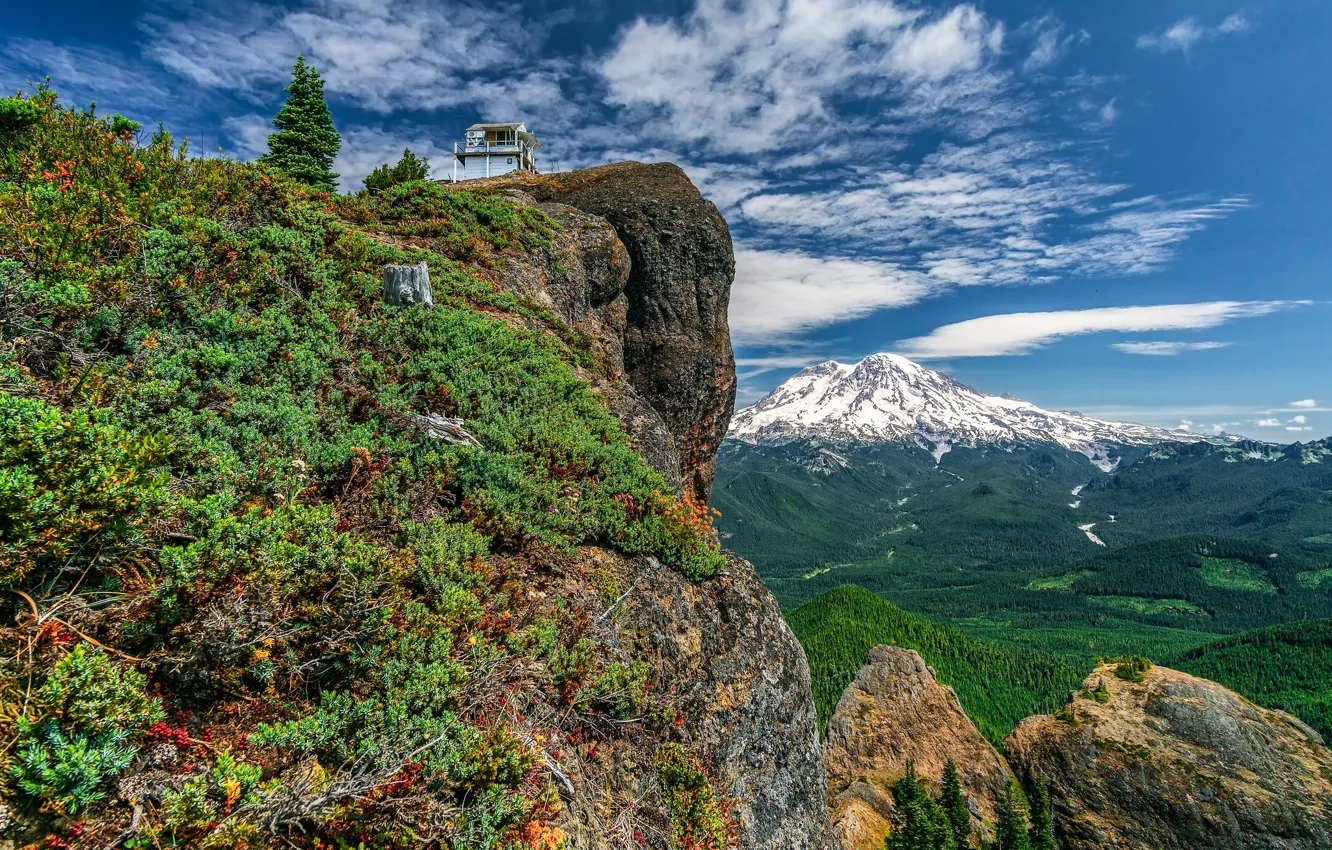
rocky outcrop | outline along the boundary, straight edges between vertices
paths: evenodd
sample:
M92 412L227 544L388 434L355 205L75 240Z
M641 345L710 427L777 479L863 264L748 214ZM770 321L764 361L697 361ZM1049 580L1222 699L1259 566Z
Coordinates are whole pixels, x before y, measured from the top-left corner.
M1310 850L1332 848L1332 755L1315 731L1289 715L1260 708L1218 684L1164 668L1151 668L1139 683L1118 677L1112 665L1098 667L1059 715L1026 718L1007 739L1004 750L1019 773L1044 777L1049 783L1057 835L1064 850L1113 847L1128 850Z
M973 814L975 831L981 835L988 829L983 821L994 822L996 801L1009 775L1008 767L965 714L953 689L939 684L916 650L880 645L870 650L867 663L843 694L828 725L826 749L828 783L832 810L832 834L845 850L867 850L881 848L888 830L892 786L904 775L908 761L914 763L917 773L935 788L949 757L956 765Z
M638 572L634 579L640 591L627 601L625 640L639 655L660 658L669 695L677 699L686 720L680 730L697 752L712 754L720 783L734 799L740 827L741 846L816 850L822 846L826 821L824 771L808 665L802 648L788 627L771 594L749 563L732 555L725 576L701 585L684 580L677 571L660 568Z
M677 717L664 733L638 721L610 728L591 756L586 746L566 741L559 770L566 776L563 825L571 848L664 847L668 832L656 793L653 759L662 742L677 741L705 759L715 788L725 796L741 849L820 850L826 838L827 815L823 760L806 658L772 596L750 564L732 555L723 575L699 584L649 558L630 559L599 547L588 547L542 582L542 592L569 601L568 615L590 620L587 637L626 665L647 664L656 708ZM548 247L507 257L495 274L498 285L541 305L591 344L599 363L583 373L624 424L639 451L686 494L705 503L709 497L717 450L733 408L735 380L726 314L734 265L729 230L718 212L674 165L622 164L553 176L513 175L484 182L546 212L556 224ZM607 599L589 591L589 583L603 589Z
M630 260L622 288L625 302L622 362L629 384L659 413L671 435L685 489L701 504L709 501L716 454L733 412L735 380L727 314L735 263L729 229L716 206L704 198L679 167L669 163L645 164L628 162L555 175L519 175L503 178L499 185L516 186L539 202L558 204L601 219L613 227ZM611 292L610 286L599 290L603 297Z

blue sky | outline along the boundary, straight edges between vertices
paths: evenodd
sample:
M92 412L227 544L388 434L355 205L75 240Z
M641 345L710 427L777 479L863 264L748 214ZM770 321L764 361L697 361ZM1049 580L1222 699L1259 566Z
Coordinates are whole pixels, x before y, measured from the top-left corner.
M620 159L675 160L723 210L736 236L737 274L731 316L744 404L808 363L890 351L906 354L988 392L1008 392L1044 406L1202 431L1218 428L1280 442L1332 435L1328 284L1332 260L1332 52L1332 4L1316 0L1070 3L997 2L916 4L898 0L689 0L684 2L468 3L452 0L315 0L289 3L49 1L10 9L0 34L0 83L12 90L48 74L64 98L188 134L197 150L248 159L260 153L294 57L301 52L323 72L345 147L338 163L346 188L409 145L446 172L453 141L474 120L526 120L544 144L545 167L566 169Z

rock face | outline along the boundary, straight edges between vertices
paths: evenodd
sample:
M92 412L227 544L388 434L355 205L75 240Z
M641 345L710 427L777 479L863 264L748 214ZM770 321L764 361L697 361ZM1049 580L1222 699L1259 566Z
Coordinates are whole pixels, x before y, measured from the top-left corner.
M1037 774L1049 781L1057 836L1064 850L1112 847L1127 850L1309 850L1332 847L1332 755L1316 732L1287 714L1262 709L1216 683L1160 667L1147 671L1141 683L1118 678L1112 665L1098 667L1060 715L1026 718L1004 744L1014 767L1025 775ZM1103 682L1108 695L1092 695Z
M822 752L806 657L769 592L750 564L732 555L725 576L702 585L689 582L676 571L658 567L635 576L643 592L634 594L626 614L626 640L642 656L660 657L667 673L663 678L687 718L680 731L697 752L711 754L717 765L717 777L735 800L742 847L820 850L827 820Z
M858 850L881 848L888 831L892 787L905 773L907 761L914 762L918 774L936 789L947 758L955 762L974 817L975 832L985 832L983 821L994 822L997 798L1009 775L1008 767L964 713L953 689L940 685L917 651L889 646L877 646L869 651L868 662L843 694L828 725L826 749L828 783L832 809L832 833L842 848Z
M568 746L563 765L570 784L563 795L570 848L667 847L663 812L653 810L656 791L651 759L666 739L685 744L707 761L715 787L728 798L740 849L823 850L827 826L826 785L807 661L773 598L750 564L732 555L724 574L699 584L649 558L630 559L598 547L588 547L547 581L543 592L568 600L587 599L587 577L615 588L614 599L586 602L590 638L627 664L648 663L654 693L680 720L663 736L630 723L608 735L595 757L575 760ZM548 248L509 257L497 274L499 286L536 301L593 344L599 363L583 373L627 428L638 450L686 494L705 503L710 494L716 452L734 406L735 376L726 315L734 266L729 230L721 216L675 165L622 164L552 176L516 174L477 183L501 188L518 202L537 206L557 224Z
M701 503L707 503L715 470L715 456L733 412L735 380L727 313L735 265L729 229L720 213L674 164L623 163L544 177L525 175L510 179L538 201L559 203L605 220L613 227L631 261L622 287L627 307L623 340L623 364L629 383L662 417L672 436L686 489ZM603 296L611 292L609 285L599 290Z

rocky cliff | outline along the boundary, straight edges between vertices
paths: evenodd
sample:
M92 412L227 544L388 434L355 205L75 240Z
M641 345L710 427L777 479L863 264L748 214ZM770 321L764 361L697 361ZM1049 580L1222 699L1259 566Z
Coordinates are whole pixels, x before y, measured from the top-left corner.
M729 230L718 212L674 165L623 163L550 177L514 176L482 182L549 215L559 225L546 249L514 257L495 275L500 286L538 301L595 343L601 368L583 371L633 437L635 448L701 506L708 503L716 455L733 407L735 379L726 313L734 267ZM699 585L649 559L629 561L605 552L586 554L623 597L610 606L593 602L588 614L597 621L596 640L627 663L650 662L661 693L680 713L677 737L706 755L720 785L730 797L741 848L821 848L827 819L822 754L805 656L771 595L749 563L731 555L723 575ZM616 803L652 792L650 776L642 770L659 741L627 735L607 750L618 754L570 777L590 792L573 794L566 827L578 847L615 846ZM556 592L577 597L579 590L566 585Z
M905 774L907 762L913 762L918 773L935 792L947 759L955 761L972 814L975 834L989 834L999 794L1010 773L1004 761L966 716L953 689L940 685L917 651L882 645L870 649L867 662L843 694L828 725L826 749L828 783L832 816L832 835L844 850L878 850L888 833L892 786Z
M1157 666L1141 674L1141 682L1119 677L1115 664L1098 667L1059 715L1024 719L1005 742L1005 752L1019 773L1043 777L1049 782L1057 835L1063 850L1115 847L1125 850L1308 850L1332 847L1332 755L1314 730L1287 714L1262 709L1215 683Z
M727 315L734 265L730 232L718 209L701 195L677 165L623 163L549 176L517 175L492 182L517 187L574 227L564 229L592 252L586 255L593 266L615 273L595 276L586 301L623 324L619 359L629 384L660 415L670 432L684 485L700 504L708 503L717 452L734 408L735 378ZM612 226L621 246L604 245L596 235L597 220ZM594 220L583 233L580 221ZM624 274L617 284L612 281L621 270ZM622 295L622 305L610 306Z

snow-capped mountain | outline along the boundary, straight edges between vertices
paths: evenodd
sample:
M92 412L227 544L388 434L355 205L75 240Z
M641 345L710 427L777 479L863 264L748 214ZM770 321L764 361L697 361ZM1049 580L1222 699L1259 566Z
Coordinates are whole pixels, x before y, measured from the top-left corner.
M773 390L767 397L735 414L728 435L733 440L750 443L779 443L807 437L868 443L915 442L932 450L938 459L954 445L1001 444L1019 442L1052 442L1086 455L1103 468L1114 468L1114 446L1154 444L1162 441L1193 442L1207 439L1199 435L1136 424L1104 421L1077 414L1048 411L1027 402L982 393L899 355L874 354L853 365L830 361L804 369Z

